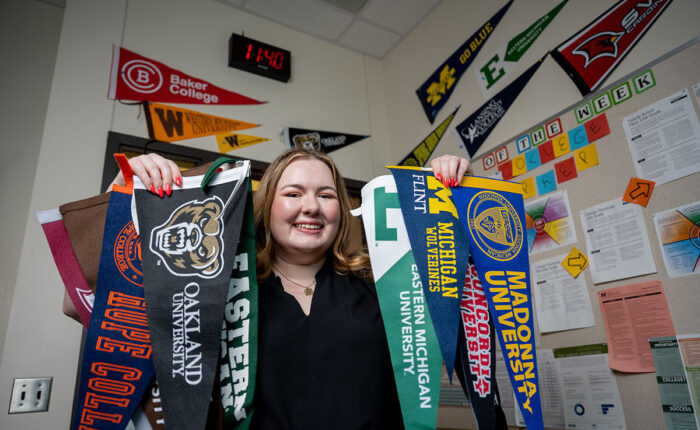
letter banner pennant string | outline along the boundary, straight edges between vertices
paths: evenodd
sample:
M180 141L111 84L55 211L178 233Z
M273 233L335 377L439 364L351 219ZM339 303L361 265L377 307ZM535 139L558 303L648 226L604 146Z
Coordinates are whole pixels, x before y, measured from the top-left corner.
M530 288L529 259L526 238L525 216L521 185L517 183L477 177L467 177L451 192L464 228L469 236L471 253L482 283L494 321L502 352L517 401L528 429L543 429L543 424L536 362L532 299Z
M543 57L524 72L516 79L488 101L458 125L455 129L461 142L460 145L466 151L470 158L475 154L502 118L542 63Z
M430 157L443 135L444 135L455 116L461 105L460 105L444 120L406 156L396 165L401 166L410 166L423 167Z
M142 272L139 248L139 238L131 218L131 187L115 185L110 195L105 223L97 286L93 309L83 351L78 398L71 429L125 429L153 376L153 365L145 304ZM123 171L128 185L131 171ZM125 158L121 153L114 156Z
M374 179L362 188L362 206L352 212L361 214L368 245L377 294L388 342L405 429L435 429L437 422L440 382L442 364L439 347L429 313L426 309L420 277L413 255L401 211L395 182L393 176L385 175Z
M173 186L172 196L160 198L146 190L144 184L136 177L134 187L135 192L132 209L136 226L142 238L142 254L149 329L152 336L154 366L162 401L164 417L168 429L204 429L219 363L222 329L229 286L244 215L250 168L249 161L244 161L238 166L218 173L205 189L199 186L204 176L184 177L182 186Z
M416 93L431 124L433 123L438 113L449 99L458 81L472 62L482 47L513 2L510 0L478 30L470 37L440 65L424 83L417 89Z
M253 410L253 397L256 377L258 346L258 287L256 273L254 220L252 190L252 184L249 182L241 233L228 291L228 296L224 314L224 324L221 335L222 344L220 366L221 396L224 428L247 430L250 426Z
M430 172L418 168L389 166L396 182L401 209L408 233L408 236L421 280L426 301L441 349L449 380L451 381L456 356L458 332L460 328L460 301L468 262L467 258L469 246L467 236L461 227L456 209L450 198L450 191Z

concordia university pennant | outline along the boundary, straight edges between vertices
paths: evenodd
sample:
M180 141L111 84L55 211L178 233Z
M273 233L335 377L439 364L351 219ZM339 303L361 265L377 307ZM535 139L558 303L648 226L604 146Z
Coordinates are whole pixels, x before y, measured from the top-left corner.
M479 274L494 320L503 355L517 401L528 429L543 429L543 425L537 369L532 299L530 288L529 261L526 238L525 215L521 184L478 177L465 177L457 188L452 189L452 195L462 223L470 238L470 250Z
M327 131L314 130L286 127L282 128L283 141L287 148L303 148L328 153L349 145L368 137L368 135L358 135Z
M361 212L382 316L387 337L405 429L436 429L441 371L441 356L430 315L427 311L419 272L414 259L400 207L396 185L392 176L386 175L374 179L362 188L362 206L353 213Z
M469 243L466 235L460 224L457 211L450 198L450 191L430 172L417 168L398 168L390 166L398 190L400 205L414 257L423 285L423 291L441 349L448 377L451 381L457 350L457 339L460 326L460 304L468 260Z
M210 104L233 105L258 104L265 103L260 101L220 88L205 81L188 75L161 63L113 44L112 63L108 99L119 99L190 104Z
M133 211L138 230L142 238L142 254L149 329L152 336L153 358L167 429L204 429L217 371L219 367L220 343L231 274L234 264L245 207L250 165L247 160L235 168L218 173L206 188L201 187L200 182L211 175L184 177L182 186L175 186L171 196L162 199L146 190L144 184L136 179Z
M211 115L186 109L150 102L144 102L144 107L148 127L149 137L154 140L169 142L246 129L260 126L261 125Z
M434 150L455 116L461 105L456 108L454 112L441 122L439 126L432 131L429 135L414 148L412 152L402 159L398 164L398 166L410 166L423 167L430 157Z
M584 96L596 90L641 38L672 1L670 0L649 0L645 2L638 0L621 0L588 25L558 47L552 53L553 57L570 77Z
M470 37L439 66L431 75L416 91L421 104L431 124L433 123L438 113L450 98L456 84L479 52L483 44L487 40L514 0L509 0L498 12Z

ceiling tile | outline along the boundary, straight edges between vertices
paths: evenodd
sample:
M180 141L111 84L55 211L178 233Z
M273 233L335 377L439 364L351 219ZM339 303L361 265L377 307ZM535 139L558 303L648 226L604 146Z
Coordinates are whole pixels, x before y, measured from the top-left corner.
M219 2L227 5L236 7L241 5L243 2L243 0L218 0Z
M328 3L336 6L351 13L356 14L364 7L368 0L322 0Z
M353 16L327 4L311 0L252 0L247 2L242 6L247 11L308 34L328 40L336 40L340 34L344 31L353 19Z
M433 7L439 3L439 0L404 0L400 1L392 0L371 0L363 10L360 15L369 21L404 35L409 31L420 21L424 18Z
M380 59L391 50L396 43L400 40L400 36L361 19L356 19L339 40L339 43L344 46L375 57Z

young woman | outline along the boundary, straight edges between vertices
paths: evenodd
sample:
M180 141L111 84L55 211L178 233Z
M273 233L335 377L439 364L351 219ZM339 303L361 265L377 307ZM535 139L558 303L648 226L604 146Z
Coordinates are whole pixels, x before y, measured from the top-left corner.
M259 282L259 346L253 429L401 429L403 424L386 337L375 290L371 282L369 260L365 252L350 250L350 203L343 179L328 155L301 149L290 149L274 160L264 174L254 199L257 267ZM134 172L151 191L163 197L171 194L173 182L180 184L180 172L175 164L155 154L149 154L129 160ZM469 166L467 159L446 155L431 161L435 176L447 186L456 186ZM116 183L124 180L118 175Z

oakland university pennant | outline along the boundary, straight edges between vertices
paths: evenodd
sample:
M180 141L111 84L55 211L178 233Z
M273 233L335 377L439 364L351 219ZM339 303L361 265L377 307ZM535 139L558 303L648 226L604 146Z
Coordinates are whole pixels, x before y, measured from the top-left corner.
M421 104L431 124L434 122L435 118L450 97L457 82L471 64L482 47L513 2L513 0L509 0L498 12L470 37L439 66L431 75L416 91Z
M437 341L430 315L426 307L420 275L411 248L401 212L396 185L391 175L385 175L374 179L362 188L362 206L352 213L362 215L379 303L387 337L405 429L435 429L438 410L441 367L440 348Z
M110 195L104 231L95 301L83 351L79 390L71 428L76 430L97 429L125 429L152 378L153 368L141 270L141 262L139 258L139 238L131 218L131 171L125 157L121 154L115 154L126 180L126 186L115 185Z
M170 197L160 198L146 190L141 180L135 180L134 219L142 239L142 254L149 329L152 335L153 359L161 396L165 421L169 429L204 429L218 365L221 333L225 312L226 300L243 218L250 165L247 160L235 168L218 173L205 189L200 186L200 180L211 175L184 177L182 186L175 186Z
M448 377L451 381L456 356L458 331L460 327L460 300L467 267L467 259L469 244L467 237L459 221L457 211L450 198L450 191L431 172L416 168L389 166L395 180L404 221L408 232L408 236L423 287L423 291L440 346Z
M463 122L456 126L456 130L461 142L460 146L466 151L471 159L507 111L542 63L543 59L540 59L517 78L468 117Z
M543 429L543 424L536 362L532 299L530 288L529 262L526 238L525 216L521 184L517 183L477 177L465 177L457 188L452 189L452 195L462 223L470 238L470 250L479 274L494 320L503 355L517 401L528 429Z
M281 132L282 139L287 148L303 148L328 153L349 145L368 137L368 135L359 135L336 132L304 129L288 127L284 127Z

